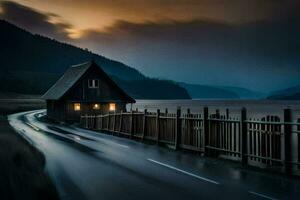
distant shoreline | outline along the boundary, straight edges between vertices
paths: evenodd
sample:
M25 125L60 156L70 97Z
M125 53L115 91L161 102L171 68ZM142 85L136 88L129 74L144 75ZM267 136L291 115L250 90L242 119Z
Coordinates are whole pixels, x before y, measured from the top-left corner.
M145 100L137 99L135 104L132 105L132 109L135 110L137 109L141 111L145 109L152 112L156 111L159 108L162 112L168 109L168 111L174 113L179 106L184 113L188 108L190 111L196 113L200 113L203 111L203 107L208 107L210 111L218 109L224 112L228 109L232 112L240 113L239 112L242 107L246 108L252 113L282 113L283 109L288 108L292 109L296 111L300 111L300 101L290 100L270 100L266 99L262 100L241 100L243 99L235 100L237 99L231 100L202 99L182 100ZM131 105L127 105L127 109L130 109Z

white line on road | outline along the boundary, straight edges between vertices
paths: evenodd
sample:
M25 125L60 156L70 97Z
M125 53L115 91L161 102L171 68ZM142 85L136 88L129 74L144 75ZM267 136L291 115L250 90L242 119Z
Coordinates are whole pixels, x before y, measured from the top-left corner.
M263 198L273 200L277 200L277 199L266 195L251 191L248 191L249 193Z
M162 163L158 161L151 159L148 158L147 160L151 162L155 163L168 168L182 173L193 177L201 180L215 184L220 184L220 183L210 179L196 175L186 171L180 169L164 163Z
M35 130L37 131L41 130L39 128L27 122L25 123Z

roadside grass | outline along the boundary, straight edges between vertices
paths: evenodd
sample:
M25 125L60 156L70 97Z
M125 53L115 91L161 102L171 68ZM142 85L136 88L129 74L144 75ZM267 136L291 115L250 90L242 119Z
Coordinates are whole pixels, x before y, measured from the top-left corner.
M43 109L46 107L45 103L43 100L35 99L29 99L25 100L19 99L8 99L10 100L2 99L0 97L0 115L5 116L14 113L32 110Z
M30 104L27 104L26 108L22 106L10 103L7 107L0 103L0 124L0 200L15 200L19 199L26 200L55 200L59 198L56 188L52 183L49 177L44 171L45 163L44 155L33 147L10 127L10 126L5 115L10 113L32 109L37 109L41 108L41 105L34 106L34 103Z

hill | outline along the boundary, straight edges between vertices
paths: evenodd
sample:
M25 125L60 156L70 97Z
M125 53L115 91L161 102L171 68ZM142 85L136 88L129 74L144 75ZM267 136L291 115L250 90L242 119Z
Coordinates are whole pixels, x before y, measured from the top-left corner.
M162 99L186 99L190 98L186 90L175 83L171 81L158 80L149 78L140 73L139 71L124 64L93 53L87 50L83 49L64 43L38 35L35 35L12 24L4 20L0 20L0 58L1 62L0 67L0 91L5 92L10 92L26 94L43 94L63 73L70 65L86 62L93 59L97 63L111 76L115 79L120 86L135 98Z
M225 86L214 86L216 87L228 91L232 92L236 94L242 99L261 99L266 97L266 94L252 90L250 90L246 88L239 87Z
M266 95L262 93L244 88L240 87L223 86L205 85L192 84L184 83L179 83L180 85L181 86L187 90L190 96L194 99L200 99L204 98L215 99L258 99L265 98Z
M191 97L194 99L210 98L213 99L239 99L240 97L234 92L224 89L213 86L204 85L190 84L184 83L180 83L180 85L186 89Z
M300 100L300 85L292 87L291 87L284 89L272 92L267 98L269 99L282 100Z

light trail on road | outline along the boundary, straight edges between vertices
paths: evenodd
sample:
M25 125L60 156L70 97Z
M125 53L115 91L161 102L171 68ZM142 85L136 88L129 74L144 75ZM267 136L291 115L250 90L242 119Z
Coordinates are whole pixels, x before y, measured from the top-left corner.
M259 199L297 199L300 195L300 179L250 170L242 168L239 163L235 163L201 157L194 154L172 150L154 145L146 144L131 140L84 129L73 126L50 123L39 118L44 116L45 110L38 110L10 115L8 119L12 127L34 146L44 154L46 159L46 169L57 188L62 199L102 199L106 200L117 199L128 200L179 199Z

